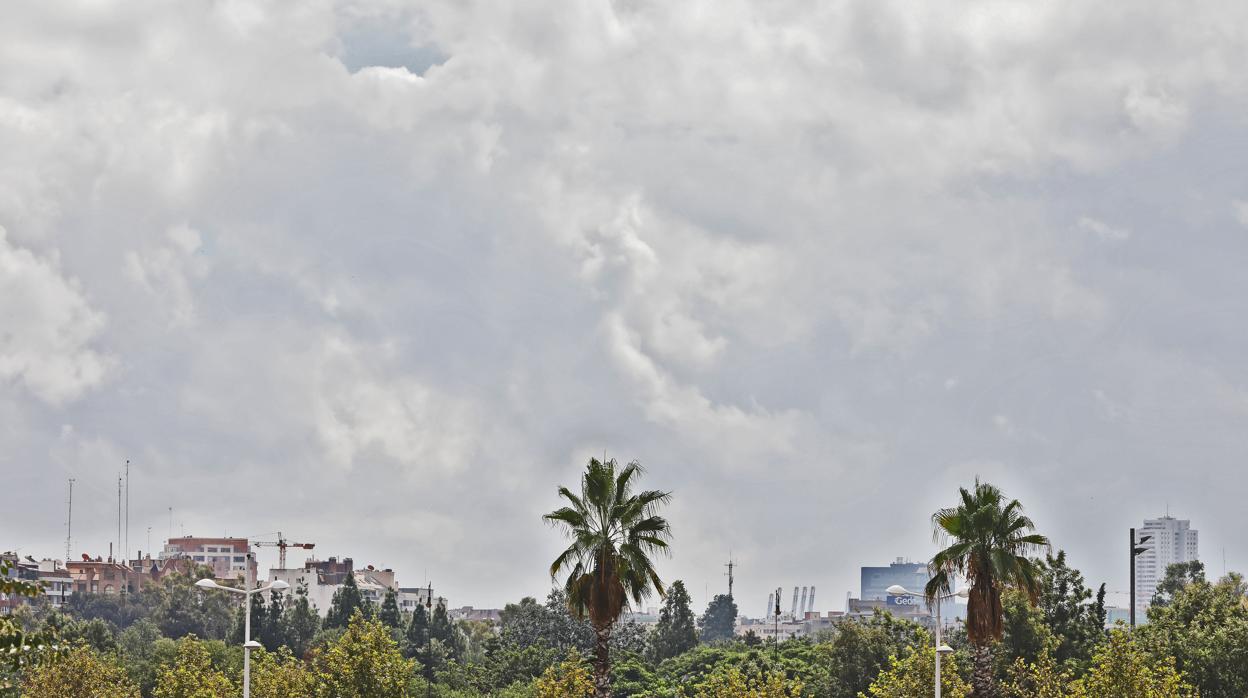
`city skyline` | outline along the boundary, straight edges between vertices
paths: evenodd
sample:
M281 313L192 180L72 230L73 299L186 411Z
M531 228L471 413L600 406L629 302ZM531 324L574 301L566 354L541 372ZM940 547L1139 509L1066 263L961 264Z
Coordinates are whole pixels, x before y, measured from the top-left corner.
M1014 497L1090 583L1127 590L1126 530L1168 509L1198 527L1210 576L1248 568L1248 543L1240 538L1248 445L1248 213L1245 39L1248 4L1212 1L1179 5L810 3L530 3L505 9L470 2L360 3L13 4L0 28L0 319L0 470L8 493L4 547L56 558L64 550L67 478L74 478L74 554L104 555L117 533L117 479L129 462L129 549L178 534L315 541L318 556L351 555L488 608L545 592L561 535L541 521L594 456L643 463L647 485L671 491L672 557L657 561L664 580L684 579L697 603L725 586L723 562L737 558L736 596L753 609L777 586L815 585L828 606L858 586L858 566L932 555L931 516L979 476Z

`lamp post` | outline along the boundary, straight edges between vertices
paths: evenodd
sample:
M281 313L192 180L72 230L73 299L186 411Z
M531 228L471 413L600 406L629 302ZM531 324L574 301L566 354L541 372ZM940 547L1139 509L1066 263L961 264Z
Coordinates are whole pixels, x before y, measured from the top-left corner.
M1152 537L1151 535L1143 535L1136 539L1136 528L1130 528L1129 538L1130 562L1130 604L1129 615L1131 628L1136 628L1136 557L1151 548L1144 546Z
M253 557L252 553L247 555L247 569L244 576L244 585L243 589L221 585L211 578L200 579L195 585L202 589L216 589L244 595L245 600L244 609L244 671L243 698L250 698L250 653L252 649L258 648L262 645L250 639L250 613L252 596L257 593L272 590L281 591L289 588L289 584L282 580L277 580L263 587L251 589L251 564Z
M942 655L950 654L955 650L942 643L941 601L955 597L967 598L970 591L965 588L953 593L937 596L935 600L936 622L935 645L935 674L934 678L935 692L935 698L940 698L942 690L941 671ZM885 590L892 596L907 596L917 598L926 598L926 594L912 592L899 585L892 585Z

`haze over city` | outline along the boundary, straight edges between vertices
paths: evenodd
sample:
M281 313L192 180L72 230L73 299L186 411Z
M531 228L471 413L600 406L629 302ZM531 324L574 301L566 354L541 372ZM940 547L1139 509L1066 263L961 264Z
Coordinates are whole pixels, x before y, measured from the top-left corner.
M1200 530L1200 553L1212 576L1248 566L1242 516L1248 446L1248 108L1248 3L767 3L726 2L402 3L11 3L0 26L0 455L6 499L5 543L24 555L59 557L64 552L67 478L75 478L72 554L105 555L117 536L117 476L130 460L129 551L148 550L179 534L315 541L315 553L393 568L405 586L431 582L455 604L493 608L550 590L549 564L565 543L542 519L595 456L643 463L646 485L671 491L672 555L657 562L664 579L684 579L698 608L726 588L723 564L733 555L740 612L758 616L776 586L818 585L821 608L840 608L863 566L933 555L930 515L980 475L1025 504L1032 519L1093 585L1127 589L1126 528L1169 512Z

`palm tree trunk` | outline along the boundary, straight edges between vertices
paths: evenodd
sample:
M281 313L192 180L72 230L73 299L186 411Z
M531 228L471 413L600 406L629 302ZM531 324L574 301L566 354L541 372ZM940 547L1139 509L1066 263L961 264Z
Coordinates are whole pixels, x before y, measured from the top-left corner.
M594 663L594 672L595 698L610 698L610 665L609 646L612 629L610 625L595 628L596 637Z
M973 656L973 671L972 676L973 698L993 698L997 696L992 646L986 643L974 645L972 650Z

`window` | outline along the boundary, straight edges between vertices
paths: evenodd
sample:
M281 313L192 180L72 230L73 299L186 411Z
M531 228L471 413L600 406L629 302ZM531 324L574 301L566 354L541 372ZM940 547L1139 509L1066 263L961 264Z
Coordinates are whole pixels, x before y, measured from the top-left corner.
M194 561L202 562L205 561L205 557L202 555L197 555L193 557Z
M245 558L244 556L234 556L233 559L234 562L244 562Z

